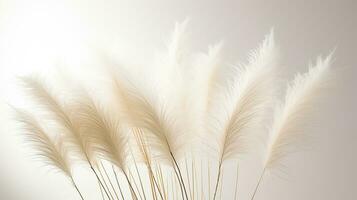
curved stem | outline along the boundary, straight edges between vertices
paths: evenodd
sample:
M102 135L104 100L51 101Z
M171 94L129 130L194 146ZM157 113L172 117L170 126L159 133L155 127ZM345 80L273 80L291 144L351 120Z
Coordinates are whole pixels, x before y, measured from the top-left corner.
M181 172L181 171L177 162L174 156L173 155L173 154L170 150L170 154L173 160L178 172L180 180L181 180L181 182L184 192L185 196L187 200L189 199L188 196L184 182Z
M235 191L234 200L237 200L238 187L238 183L239 171L239 165L237 162L236 180L235 189Z
M133 158L136 171L136 172L138 176L139 181L141 188L143 194L144 200L146 200L145 190L144 189L141 177L139 172L135 158L132 153L131 151L131 153ZM140 194L140 193L138 190L139 194Z
M73 178L71 177L70 176L73 185L78 193L82 200L84 200L84 198L76 184Z
M257 192L261 182L262 182L263 177L265 173L266 168L264 168L261 174L258 182L256 186L253 194L251 198L251 200L253 200Z
M180 188L182 199L185 200L184 192L182 186L181 181L179 175L175 166L174 167L174 172L178 181Z
M135 187L136 190L138 195L140 198L140 200L143 200L143 197L142 197L138 186L135 180L135 178L132 173L130 169L128 169L129 174L129 178L131 178L131 181Z
M112 188L115 195L118 200L119 200L119 197L115 189L113 183L112 185L112 181L111 181L109 176L102 162L101 161L101 165L104 172L108 180L111 187Z
M91 164L90 163L90 167L92 171L95 175L100 184L103 189L105 193L109 200L110 199L111 199L108 193L99 177L97 173L94 169L93 165Z
M220 160L218 170L217 178L216 180L215 189L214 193L213 200L215 200L217 195L218 187L220 180L221 172L222 164L222 160Z
M138 198L132 185L129 178L125 172L123 170L123 173L128 183L129 187L130 190L135 200L139 199Z
M193 198L194 194L192 194L191 186L190 182L191 182L189 174L188 166L187 161L187 156L185 159L186 176L188 181L187 180L189 193L190 194L190 198L193 199L192 196ZM193 185L193 180L192 183Z
M147 168L149 168L150 177L151 176L155 185L162 200L164 200L164 199L159 186L152 170L151 166Z
M103 179L104 185L103 187L105 191L107 190L110 196L110 197L107 198L114 200L114 198L111 192L110 191L110 190L107 183L106 182L104 177L103 174L100 169L98 170L102 179Z
M116 181L121 195L122 199L125 200L124 195L123 197L123 192L120 186L116 171L115 170L113 165L112 164L112 169L115 176Z
M210 200L211 198L211 177L210 173L211 175L210 170L210 162L208 161L207 167L208 165L207 169L208 168L207 172L208 174L207 173L208 177L208 199Z
M99 186L101 195L102 196L102 200L105 200L104 193L103 194L103 189L100 184L98 180L98 182Z

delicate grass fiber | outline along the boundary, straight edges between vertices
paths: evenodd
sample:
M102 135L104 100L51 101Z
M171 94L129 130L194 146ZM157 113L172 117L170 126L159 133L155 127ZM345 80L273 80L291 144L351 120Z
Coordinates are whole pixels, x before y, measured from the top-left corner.
M97 185L102 200L137 199L143 200L150 199L181 199L185 200L204 199L224 199L222 193L224 174L234 174L235 180L231 196L238 200L239 186L245 183L239 182L239 166L245 162L240 157L250 151L259 151L258 144L263 147L260 178L251 192L250 199L259 199L259 188L266 173L280 168L286 156L299 150L306 134L305 127L312 121L309 117L320 97L331 81L331 55L320 59L303 74L297 74L288 86L284 98L279 98L281 83L278 76L281 70L279 49L275 43L273 31L269 34L258 48L252 51L246 64L232 65L226 64L222 56L223 42L210 47L207 53L194 54L186 50L186 31L187 21L176 25L171 41L166 52L159 54L150 74L143 76L133 74L109 58L105 57L107 89L110 95L104 97L109 101L102 101L87 87L77 85L66 102L55 91L56 85L51 89L46 82L37 76L26 76L18 78L27 93L27 98L37 105L36 109L30 110L15 107L16 120L22 124L21 131L36 151L39 158L48 166L64 174L74 187L79 199L86 199L86 195L80 188L73 175L73 165L86 165L97 181L92 184ZM225 172L223 167L228 160L237 162L235 172ZM253 142L264 134L265 144ZM38 117L40 112L47 117Z

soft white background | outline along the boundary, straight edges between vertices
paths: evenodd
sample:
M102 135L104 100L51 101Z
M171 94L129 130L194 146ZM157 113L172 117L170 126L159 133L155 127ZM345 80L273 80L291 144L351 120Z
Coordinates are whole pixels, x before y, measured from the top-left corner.
M261 1L254 0L210 1L199 0L195 1L183 0L170 1L164 0L146 1L132 0L128 1L118 0L60 0L0 0L0 200L49 200L78 199L72 188L62 177L47 171L31 160L19 134L11 124L6 106L9 101L23 104L26 100L21 98L14 84L13 75L39 71L45 73L58 63L65 63L75 71L83 72L83 67L91 65L87 49L96 48L112 52L124 59L132 59L133 64L143 63L158 48L164 48L175 22L184 20L188 16L191 20L189 27L193 49L205 50L208 45L221 40L225 40L225 53L228 59L233 62L245 59L248 51L256 47L272 26L275 30L277 43L281 46L283 57L283 67L286 80L291 79L294 72L305 72L310 61L320 54L326 55L333 49L337 47L333 67L338 69L340 79L329 95L324 110L317 121L318 126L311 131L314 138L312 149L292 156L287 162L288 171L283 179L271 176L265 179L256 199L273 200L289 200L314 199L335 200L339 199L352 200L357 198L356 184L357 176L357 128L356 121L357 107L356 80L357 72L356 62L357 50L357 3L353 0L334 0L289 1L285 0ZM245 167L246 171L242 170L240 199L246 199L251 191L256 180L255 175L248 175L250 167ZM92 187L84 182L94 180L87 172L79 172L81 176L88 175L80 186L89 193Z

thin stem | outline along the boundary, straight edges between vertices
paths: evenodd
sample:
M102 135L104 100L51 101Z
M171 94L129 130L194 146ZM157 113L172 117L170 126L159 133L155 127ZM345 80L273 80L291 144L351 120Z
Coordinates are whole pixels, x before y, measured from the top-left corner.
M173 160L179 174L179 177L181 181L185 196L187 200L189 199L187 193L183 178L181 172L181 171L177 162L172 152L170 150L170 154Z
M84 198L76 184L73 178L71 176L70 178L71 180L73 185L78 193L82 200L84 200Z
M215 190L213 198L213 200L217 199L216 198L218 187L220 181L221 171L222 164L222 160L220 160L219 164L217 177L215 186Z
M155 187L156 186L160 196L162 200L164 200L164 199L159 187L154 175L152 168L151 162L148 154L148 150L146 147L145 141L143 139L142 134L140 134L142 131L140 129L136 128L134 129L134 133L136 137L136 141L141 148L140 149L145 159L145 163L149 172L149 175L150 181L153 187L152 188L152 192L153 198L154 200L158 198L157 197ZM152 184L153 181L155 185Z
M179 175L175 166L174 167L174 171L177 179L179 183L181 194L183 200L185 200L185 198L183 189Z
M110 199L111 199L109 195L107 190L105 188L97 173L94 169L93 165L91 164L90 163L90 167L92 171L95 175L100 184L103 189L105 193L109 200Z
M122 199L125 200L124 195L123 197L123 192L120 186L116 171L115 170L113 165L112 164L112 169L115 176L116 181L121 195Z
M136 193L135 195L135 190L133 188L129 178L125 172L123 170L123 173L128 183L129 187L130 190L132 195L133 195L134 199L137 200L138 199Z
M168 193L169 189L169 179L167 175L166 178L166 183L165 187L167 192L165 193ZM167 196L169 196L165 194L165 200L167 200Z
M220 181L220 185L219 183L220 187L220 191L219 189L220 195L219 193L220 199L222 199L223 185L223 181ZM224 172L225 171L222 171L221 176L221 178L219 179L223 180Z
M189 174L188 166L187 161L187 156L185 159L186 175L188 182L188 187L191 200L192 198L193 200L192 196L195 194L192 193L191 186L190 182L191 182Z
M253 194L251 198L251 200L253 200L257 192L261 182L262 182L263 177L265 173L266 168L264 168L261 174L258 182L256 186Z
M157 199L156 192L156 191L152 177L149 171L149 178L151 190L151 192L153 200L156 200Z
M163 178L161 166L159 165L157 168L157 175L161 183L159 184L161 184L163 193L164 193L165 199L167 199L167 194L168 190L169 189L165 188L164 180Z
M208 159L208 171L207 169L208 173L208 199L210 200L211 198L211 177L210 173L211 175L210 170L210 163Z
M192 200L196 199L195 198L195 194L197 193L198 195L198 192L195 192L195 179L197 183L197 181L196 174L194 168L194 160L193 158L191 162L191 166L192 182L192 188L193 198ZM197 188L198 190L198 187Z
M112 188L117 199L119 199L119 197L115 189L109 176L102 162L100 163L105 174L108 180L110 185Z
M235 189L235 193L234 200L237 200L238 183L239 169L239 165L237 162L236 180Z
M137 174L139 179L140 184L144 199L146 200L146 197L142 181L139 171L137 165L135 158L132 153L132 150L131 153L133 158L136 171Z
M103 194L103 189L100 184L98 180L98 182L99 186L102 198L102 200L105 200L104 193Z
M153 171L152 170L151 165L149 166L148 167L150 173L150 177L151 176L156 187L162 200L164 200L164 199L159 186L156 179Z
M139 188L135 180L135 178L132 173L130 169L128 170L129 172L129 176L131 179L135 187L136 191L137 191L140 198L142 200L143 198L141 195Z
M203 161L201 160L200 170L201 180L201 185L200 183L201 189L201 199L207 199L205 198L204 189L204 184L203 186L204 181L204 177L202 171L203 173Z
M115 200L114 199L114 198L110 191L110 190L108 186L102 173L100 169L99 172L99 173L102 179L103 179L104 185L103 187L105 191L106 190L107 190L110 196L109 199Z

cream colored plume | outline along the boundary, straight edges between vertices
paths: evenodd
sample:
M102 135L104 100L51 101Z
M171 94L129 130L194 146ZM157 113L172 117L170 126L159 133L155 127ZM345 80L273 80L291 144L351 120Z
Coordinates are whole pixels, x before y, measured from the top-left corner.
M110 113L97 103L95 101L86 91L82 91L73 107L76 113L75 118L77 122L81 125L81 129L82 135L89 139L89 143L94 153L100 157L111 162L121 169L125 171L125 163L127 155L127 141L128 143L127 137L124 132L120 129L119 125L119 121Z
M177 157L179 152L186 143L184 141L192 138L187 134L189 128L184 115L188 115L185 111L189 112L189 105L187 104L188 76L188 62L186 58L186 54L184 42L185 38L185 31L188 21L188 19L181 23L177 23L166 52L160 55L156 64L157 69L146 72L151 74L147 77L139 77L129 76L123 71L119 71L117 76L113 78L115 91L117 95L122 117L130 126L141 129L141 133L146 135L144 138L153 151L152 153L158 157L171 160L171 153Z
M16 113L16 120L20 122L23 126L22 127L26 133L27 142L28 140L32 144L36 151L39 158L44 160L47 165L63 173L71 179L72 176L69 157L66 148L63 144L62 138L57 138L53 141L46 133L46 132L41 126L35 118L35 117L28 113L22 110L18 109L14 109Z
M225 88L221 87L222 93L218 96L210 97L215 99L212 103L212 107L210 111L210 116L212 121L214 134L219 138L218 150L220 162L232 158L237 158L238 155L246 150L249 136L259 131L263 118L270 107L274 98L276 87L278 52L278 50L274 42L274 36L272 31L266 38L258 49L251 53L248 64L233 69L231 75L226 75L231 77L227 85L222 84Z
M174 152L175 142L174 138L175 136L175 131L172 129L174 122L167 117L164 105L157 105L156 102L149 99L144 95L135 86L126 84L118 79L115 80L115 91L118 96L120 106L121 110L119 111L122 118L121 119L125 120L131 127L136 128L142 129L145 136L153 149L158 150L159 155L163 158L170 159L171 157L170 152Z
M314 107L316 102L317 97L321 94L322 90L326 88L328 81L332 74L330 68L331 55L323 60L319 58L315 66L310 68L308 72L304 74L298 74L290 85L288 85L284 103L277 106L272 125L269 134L269 140L264 164L267 169L271 168L278 164L286 155L296 150L301 138L304 136L305 125L309 122L309 117Z
M40 107L43 107L54 119L61 127L64 136L70 141L76 152L80 157L88 161L88 162L92 162L93 158L93 153L90 148L87 137L85 139L85 135L81 135L80 128L80 124L73 120L73 110L68 106L64 106L60 101L60 99L53 94L51 92L38 78L31 76L23 77L20 78L24 86L28 90L28 94L36 100Z

